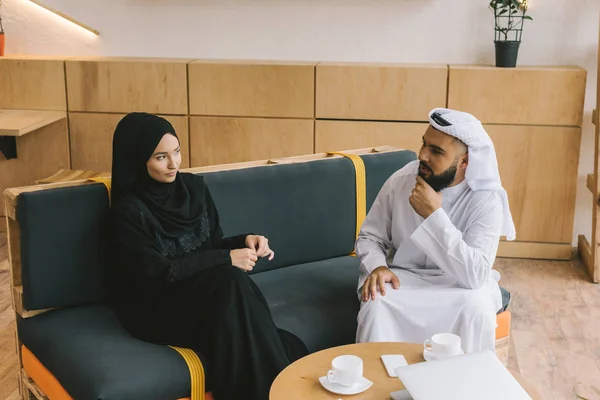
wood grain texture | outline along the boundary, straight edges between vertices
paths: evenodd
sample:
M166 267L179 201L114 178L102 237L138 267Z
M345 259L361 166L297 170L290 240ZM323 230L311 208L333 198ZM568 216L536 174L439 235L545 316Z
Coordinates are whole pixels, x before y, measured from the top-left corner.
M18 387L17 379L18 361L15 349L14 336L13 332L15 323L10 303L4 303L4 310L0 310L0 316L4 319L10 318L10 323L3 328L0 328L0 399L9 398Z
M17 152L17 158L9 160L0 159L0 193L9 188L32 184L36 180L50 175L62 168L70 168L70 162L67 123L66 118L39 129L26 135L16 138ZM3 206L0 210L0 215L4 216L5 211Z
M577 126L582 124L587 71L578 67L533 67L499 68L483 66L471 66L449 65L448 107L472 113L484 123Z
M403 149L411 150L418 153L422 143L422 137L429 124L421 123L370 122L364 121L329 121L317 120L315 124L315 152L322 152L342 150L367 147L383 146L388 145Z
M61 182L81 180L100 177L105 177L110 178L111 175L110 172L98 172L86 170L69 170L61 169L54 174L48 177L39 180L33 181L36 185L40 184Z
M72 162L72 169L89 170L99 172L110 172L112 167L112 142L115 129L118 123L126 114L71 113L69 113ZM163 116L173 125L181 143L182 153L182 161L181 168L189 168L189 149L188 116Z
M0 336L0 399L9 399L14 395L15 389L18 393L17 373L19 365L16 352L14 331L15 327L15 319L14 312L11 305L10 276L10 266L7 259L6 250L1 250L7 248L6 233L0 233Z
M597 201L600 200L598 193L600 192L594 185L595 185L595 175L593 174L588 174L586 180L586 186L588 189L597 200Z
M570 260L572 257L572 248L571 243L544 243L534 242L512 241L507 241L501 240L499 246L497 253L498 257L511 258L526 258L537 259L560 260Z
M581 129L564 127L508 126L489 125L485 127L493 141L495 146L502 183L508 194L511 211L519 241L555 243L571 243L574 221Z
M598 283L598 279L595 275L594 260L591 244L584 235L578 235L577 251L582 261L594 283Z
M201 117L191 116L190 121L190 142L191 166L196 167L219 164L243 162L301 155L313 152L314 140L314 124L312 120L298 119L229 118L225 117Z
M25 400L25 396L30 398L26 400L50 400L45 394L27 373L23 367L20 372L20 382L23 392L27 394L23 396Z
M269 395L269 400L296 400L305 399L324 400L329 399L334 400L339 399L339 395L329 392L320 385L318 381L325 371L331 368L331 363L334 358L345 354L352 354L360 357L363 361L364 376L373 382L373 386L359 396L361 400L379 400L389 398L390 393L406 389L399 379L389 377L381 360L380 356L386 354L400 354L404 355L408 364L412 364L424 362L422 345L415 343L400 343L380 342L378 343L363 343L340 346L319 351L311 354L295 362L282 371L276 378L271 387ZM534 400L542 399L532 385L525 381L515 372L515 377Z
M43 309L29 310L25 309L23 299L23 286L13 286L12 294L13 298L12 302L14 310L20 317L25 318L30 318L44 313L53 310L53 308Z
M268 161L277 164L289 164L309 162L312 161L326 159L342 158L343 156L339 154L335 154L332 152L317 152L313 154L311 154L291 157L271 159ZM403 150L401 148L397 148L393 146L375 146L377 147L356 148L339 150L345 154L359 155L390 152Z
M5 399L8 400L22 400L22 398L19 392L19 388L17 388Z
M39 57L0 57L0 109L26 109L67 111L64 64L65 60L54 57L43 58Z
M579 260L572 262L561 262L518 260L497 260L496 267L502 275L501 284L512 294L513 331L512 338L516 350L510 355L517 360L522 376L530 381L535 381L544 399L574 399L579 398L596 399L600 391L600 363L597 355L600 350L600 332L598 324L600 312L600 286L591 283L588 276Z
M503 244L500 249L507 257L516 254L520 257L527 255L543 259L551 255L561 259L570 258L570 245L573 227L581 129L575 128L521 126L493 126L485 126L495 145L500 172L503 184L509 195L509 200L519 242L542 242L554 245L548 247L509 243ZM427 124L354 121L325 121L317 120L315 126L315 151L321 152L381 145L390 145L411 150L418 153ZM563 167L556 168L556 160L563 160Z
M21 236L20 227L16 221L11 218L7 218L9 228L5 236L7 240L8 259L11 282L11 286L14 287L22 285L22 269L20 240ZM9 295L13 296L12 291Z
M319 63L316 68L316 118L407 121L427 121L430 110L437 107L445 107L447 87L447 65L369 64L365 63Z
M66 74L69 111L104 112L127 113L137 111L164 114L175 114L184 115L188 113L187 80L187 64L191 59L141 59L129 58L75 58L66 62Z
M62 111L33 110L0 109L0 136L22 136L45 126L49 125L66 117L66 112Z
M291 63L223 62L198 60L189 64L189 91L190 115L249 117L314 118L314 63Z
M594 156L594 172L592 185L592 231L590 247L590 259L587 265L588 270L594 282L600 282L600 199L598 199L598 193L600 186L600 38L599 36L598 60L598 64L596 108L593 114L593 122L595 125Z

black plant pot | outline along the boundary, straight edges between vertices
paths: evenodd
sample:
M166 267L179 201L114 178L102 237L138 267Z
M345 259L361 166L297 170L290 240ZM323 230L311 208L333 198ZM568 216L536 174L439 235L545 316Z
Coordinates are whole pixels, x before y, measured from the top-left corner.
M513 68L516 66L520 41L495 41L496 67L502 67Z

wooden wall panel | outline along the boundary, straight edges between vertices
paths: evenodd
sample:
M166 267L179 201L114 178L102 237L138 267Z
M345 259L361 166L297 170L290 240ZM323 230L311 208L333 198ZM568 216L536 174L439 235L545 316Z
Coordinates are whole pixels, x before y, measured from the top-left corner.
M70 164L67 124L66 118L20 137L16 138L17 148L17 159L6 160L0 155L0 193L9 188L33 184L35 179L40 179L55 173L60 169L68 169ZM0 215L4 215L4 207L0 207Z
M100 172L110 172L112 164L112 141L115 129L119 121L126 115L123 114L69 113L69 119L72 161L72 168ZM188 116L164 116L173 126L181 142L182 154L182 161L181 168L189 168L189 147Z
M503 185L508 192L511 209L517 232L517 241L557 243L570 243L572 235L581 130L576 128L519 126L485 126L495 144ZM374 146L391 145L419 152L422 136L427 128L427 124L350 121L316 121L315 152L324 152Z
M557 260L568 260L572 259L572 246L570 242L566 243L547 243L537 242L509 241L501 240L497 252L497 257L510 258L525 258Z
M192 167L196 167L219 164L260 160L308 154L313 152L314 144L314 124L313 120L297 119L234 118L220 117L203 117L191 116L190 121L190 135L191 163Z
M583 69L578 67L529 67L503 68L468 66L449 66L448 107L472 113L484 123L581 126L582 120L587 72Z
M210 116L259 117L267 117L314 118L314 63L261 62L257 61L231 61L223 62L199 60L189 64L190 114Z
M0 108L15 109L56 110L64 111L67 109L64 65L64 59L55 58L27 57L0 57Z
M315 150L317 153L388 145L415 151L418 153L422 142L422 137L429 125L425 123L405 123L383 122L348 121L327 121L317 120L315 128Z
M494 143L496 150L501 178L508 195L518 241L557 243L571 243L573 229L581 132L581 128L521 126L494 126L485 126Z
M410 121L427 121L429 111L436 107L445 107L447 87L447 65L413 65L338 63L321 63L316 66L316 118Z
M192 59L100 58L89 58L81 57L67 61L66 66L67 89L69 105L69 111L129 113L127 112L140 111L162 114L173 114L184 115L188 113L187 80L187 64Z

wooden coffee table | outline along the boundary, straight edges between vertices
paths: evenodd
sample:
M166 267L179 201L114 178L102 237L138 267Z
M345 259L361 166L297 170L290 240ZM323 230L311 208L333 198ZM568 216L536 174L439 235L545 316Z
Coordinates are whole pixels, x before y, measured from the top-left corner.
M400 390L405 389L399 378L389 378L380 356L384 354L403 354L409 364L425 362L422 353L424 345L407 343L364 343L341 346L320 351L309 355L291 364L277 376L270 390L270 400L319 399L345 399L350 398L364 400L385 400L390 399L390 393ZM350 354L359 356L364 361L363 375L374 383L368 390L356 395L339 395L328 391L319 384L318 378L325 375L331 367L331 362L336 356ZM534 400L541 399L541 396L515 373L511 371L513 375Z

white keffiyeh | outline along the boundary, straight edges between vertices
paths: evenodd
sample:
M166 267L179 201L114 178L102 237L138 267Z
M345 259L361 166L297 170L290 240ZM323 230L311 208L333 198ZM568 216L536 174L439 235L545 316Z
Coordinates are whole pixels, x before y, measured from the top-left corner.
M479 120L469 113L443 108L438 108L431 111L429 115L429 122L435 129L457 138L468 146L468 164L465 175L465 179L470 188L475 191L482 190L489 190L498 192L502 198L504 206L504 222L502 230L502 235L506 236L507 240L513 240L517 237L510 210L507 193L502 186L494 146L492 141ZM438 119L431 117L435 113L448 122L448 126Z

